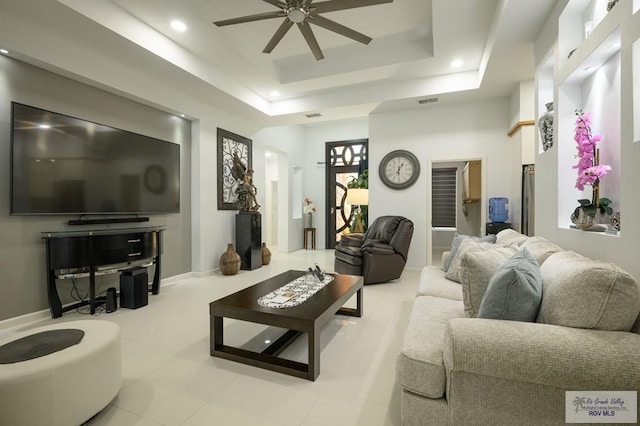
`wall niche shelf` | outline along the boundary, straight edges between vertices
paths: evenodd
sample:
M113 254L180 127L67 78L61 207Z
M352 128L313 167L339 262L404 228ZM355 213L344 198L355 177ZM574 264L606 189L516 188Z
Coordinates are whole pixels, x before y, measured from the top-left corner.
M568 75L591 54L595 48L601 44L620 24L625 16L629 13L627 9L631 4L627 1L620 1L610 12L606 12L607 0L571 0L566 6L559 19L559 38L558 42L560 75L560 81L564 80L563 75ZM587 26L592 29L586 31Z
M592 46L591 50L581 49L579 53L574 54L566 64L559 70L558 77L558 81L565 83L581 84L590 77L600 68L615 55L619 53L621 49L621 36L619 26L603 38L598 45Z
M556 119L554 135L558 150L558 227L563 228L572 228L571 215L578 204L577 200L583 198L592 199L592 186L586 186L584 191L578 191L575 187L577 175L573 167L576 162L576 144L573 140L577 109L590 113L592 135L601 135L602 141L597 145L600 150L600 164L608 164L613 168L600 182L600 196L611 198L614 211L619 211L621 204L620 182L621 178L621 123L622 27L624 19L630 14L630 1L619 2L610 12L606 12L607 1L595 0L570 1L560 17L559 38L559 68L555 74L556 101L554 110ZM590 21L592 30L584 33L584 24ZM567 49L574 52L567 58Z

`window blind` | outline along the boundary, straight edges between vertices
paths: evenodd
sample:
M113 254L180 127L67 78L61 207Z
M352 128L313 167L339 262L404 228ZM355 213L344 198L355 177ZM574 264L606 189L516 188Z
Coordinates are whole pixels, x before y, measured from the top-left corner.
M456 227L456 194L457 168L440 168L432 170L432 227Z

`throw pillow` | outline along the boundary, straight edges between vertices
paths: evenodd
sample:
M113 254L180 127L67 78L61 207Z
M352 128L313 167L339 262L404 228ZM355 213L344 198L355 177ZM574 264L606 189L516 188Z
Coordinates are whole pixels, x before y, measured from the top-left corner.
M501 246L497 246L486 250L473 250L467 251L461 259L460 280L462 287L463 300L466 317L477 317L481 302L491 278L507 260L514 255L515 250L511 248Z
M501 244L507 246L513 246L517 248L525 241L529 238L529 237L516 231L512 229L505 229L501 231L496 235L496 243Z
M445 273L449 270L451 263L457 252L460 245L464 239L470 238L470 236L455 233L454 236L449 254L443 265L443 269Z
M541 273L544 281L545 289L537 321L543 323L579 328L615 331L630 331L640 312L640 287L630 274L611 263L589 259L571 251L563 251L551 255L541 267Z
M474 249L488 249L495 246L493 243L483 242L468 237L463 239L450 264L449 269L445 273L446 278L453 281L460 282L461 259L467 251Z
M542 296L542 279L536 259L526 249L519 251L504 263L491 279L481 303L477 318L485 318L505 320L534 322L536 319Z
M539 265L541 266L549 256L564 249L555 244L541 237L530 237L523 242L518 249L526 248L536 259Z
M496 235L490 235L483 237L471 236L455 233L454 236L449 254L443 265L443 269L446 273L450 267L451 263L455 257L457 253L459 247L463 240L471 238L471 239L482 242L496 243Z

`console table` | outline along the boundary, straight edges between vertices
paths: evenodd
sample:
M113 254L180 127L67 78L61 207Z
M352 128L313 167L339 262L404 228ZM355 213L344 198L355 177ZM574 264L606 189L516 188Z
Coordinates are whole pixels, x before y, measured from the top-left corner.
M52 319L59 317L65 312L88 304L93 315L97 307L104 302L104 297L96 297L95 279L96 275L115 273L147 262L149 266L155 263L155 271L150 292L156 296L159 292L161 265L162 232L165 227L158 226L154 227L60 232L44 232L40 235L46 242L47 292ZM84 278L89 277L89 299L62 306L56 286L56 279Z

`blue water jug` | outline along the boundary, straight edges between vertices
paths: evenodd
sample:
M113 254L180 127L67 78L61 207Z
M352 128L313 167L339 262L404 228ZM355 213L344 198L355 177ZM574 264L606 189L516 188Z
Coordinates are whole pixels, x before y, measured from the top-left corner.
M508 209L508 198L502 197L489 198L489 219L493 222L507 222L509 216Z

